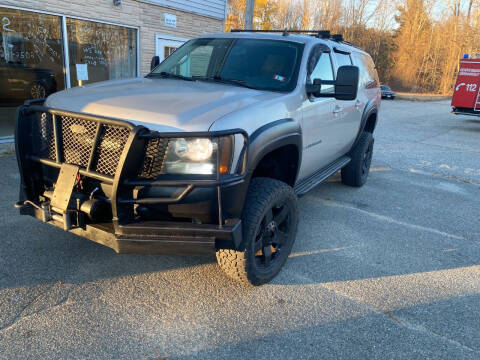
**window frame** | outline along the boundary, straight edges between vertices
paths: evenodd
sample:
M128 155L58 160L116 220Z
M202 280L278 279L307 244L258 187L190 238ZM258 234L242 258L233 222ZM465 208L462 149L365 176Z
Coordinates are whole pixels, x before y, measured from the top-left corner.
M310 60L317 48L328 46L322 43L323 44L317 44L313 46L308 57L305 81L306 84L311 84L311 81L314 81L310 77L313 72L318 64L318 62L321 58L321 57L318 59L312 71L312 73L309 73L309 69L308 68ZM325 56L323 55L327 54L330 60L330 63L332 75L332 80L336 82L336 71L335 66L332 55L332 51L331 50L329 51L322 51L322 55L320 56Z

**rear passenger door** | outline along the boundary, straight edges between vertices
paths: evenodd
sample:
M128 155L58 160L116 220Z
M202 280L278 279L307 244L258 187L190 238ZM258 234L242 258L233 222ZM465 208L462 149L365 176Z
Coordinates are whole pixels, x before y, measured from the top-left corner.
M338 121L337 127L338 135L336 139L337 157L344 155L349 151L355 140L360 126L363 108L362 104L357 95L357 99L345 101L346 100L337 100L337 105L341 110L341 115ZM333 56L336 64L336 72L342 66L346 66L353 65L352 60L352 54L348 51L342 49L334 48Z
M379 81L378 77L373 60L366 54L360 53L355 52L353 55L354 65L359 67L360 71L358 99L363 115L363 110L370 101L375 100L380 96L379 91Z

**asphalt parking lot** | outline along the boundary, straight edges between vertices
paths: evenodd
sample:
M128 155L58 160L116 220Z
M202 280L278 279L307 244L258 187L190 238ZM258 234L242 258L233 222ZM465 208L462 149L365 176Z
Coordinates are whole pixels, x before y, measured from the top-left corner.
M299 230L293 253L281 273L271 284L260 287L242 287L224 276L212 258L194 258L159 256L117 255L112 250L17 214L12 204L17 200L18 175L14 155L0 157L0 341L0 359L7 359L213 359L480 359L480 119L450 115L448 101L430 102L397 101L384 101L377 131L372 173L367 184L362 189L344 188L335 177L299 200L301 215Z

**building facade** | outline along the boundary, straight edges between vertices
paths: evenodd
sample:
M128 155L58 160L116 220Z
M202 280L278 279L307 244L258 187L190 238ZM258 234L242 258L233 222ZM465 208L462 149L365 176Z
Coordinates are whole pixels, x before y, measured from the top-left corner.
M0 141L11 141L16 108L27 99L44 97L55 91L99 81L121 79L145 75L149 70L152 57L157 54L162 60L187 40L203 33L223 31L226 7L226 0L73 0L66 1L54 0L0 0Z

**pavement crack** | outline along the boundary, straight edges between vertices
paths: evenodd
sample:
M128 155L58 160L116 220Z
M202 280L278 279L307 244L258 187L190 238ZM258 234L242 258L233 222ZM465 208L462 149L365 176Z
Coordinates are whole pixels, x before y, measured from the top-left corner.
M48 305L41 308L27 315L23 315L39 298L47 293L51 290L52 286L46 290L36 296L30 301L25 305L24 305L15 317L7 324L0 328L0 332L7 331L12 328L20 322L26 319L29 319L45 312L52 309L65 305L69 300L71 295L77 288L73 286L67 292L63 297L52 305Z
M399 325L409 330L420 332L427 336L433 337L440 340L461 348L467 351L472 352L476 354L480 354L480 350L475 349L467 346L461 343L446 336L437 333L427 328L426 326L414 323L394 314L390 311L381 309L366 302L359 298L354 297L329 287L324 284L320 285L330 291L335 292L335 295L356 303L357 304L362 306L373 313L385 316L385 317Z
M461 183L466 183L476 185L480 185L480 182L478 181L473 180L460 177L452 175L448 175L439 173L434 173L422 170L415 169L410 167L409 172L412 173L419 174L429 176L441 178L447 180L453 181Z
M391 319L396 322L400 324L402 324L402 321L397 317L389 311L384 311L384 314L388 316Z
M430 140L443 135L447 134L452 131L458 129L458 127L453 127L445 131L440 132L436 134L428 136L423 139L415 141L412 142L418 143L422 143L422 145L424 141Z
M468 240L463 237L458 235L448 233L432 228L422 226L405 222L383 215L372 212L355 207L348 204L334 201L329 201L322 199L320 199L324 205L333 207L337 207L346 209L356 211L369 216L381 221L403 226L416 230L431 233L445 237L454 239L459 240Z
M407 320L391 314L396 320L394 320L406 328L413 331L420 332L428 336L430 336L464 349L464 350L472 352L476 354L480 354L480 350L474 349L448 337L435 332L428 328L423 325L417 324ZM389 315L387 314L388 317L394 319ZM388 311L384 313L389 313Z

